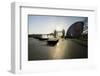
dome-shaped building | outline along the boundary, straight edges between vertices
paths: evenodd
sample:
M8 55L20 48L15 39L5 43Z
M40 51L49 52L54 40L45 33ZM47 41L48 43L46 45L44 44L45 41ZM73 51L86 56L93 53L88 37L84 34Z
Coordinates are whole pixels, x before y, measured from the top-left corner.
M72 38L76 38L80 37L80 36L83 31L84 26L84 22L80 21L78 22L76 22L70 26L66 34L66 37Z

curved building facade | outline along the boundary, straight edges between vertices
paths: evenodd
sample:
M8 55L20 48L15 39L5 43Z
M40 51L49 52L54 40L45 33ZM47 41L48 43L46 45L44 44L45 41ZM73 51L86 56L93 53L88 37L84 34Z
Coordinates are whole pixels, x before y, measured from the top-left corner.
M66 37L74 38L78 38L81 34L83 31L84 26L84 22L80 21L78 22L76 22L70 26L66 34Z

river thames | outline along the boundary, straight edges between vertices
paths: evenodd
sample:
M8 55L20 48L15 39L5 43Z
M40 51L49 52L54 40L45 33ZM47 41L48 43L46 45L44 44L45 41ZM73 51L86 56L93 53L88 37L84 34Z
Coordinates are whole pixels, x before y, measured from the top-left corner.
M85 46L81 44L76 42L75 39L59 39L58 43L54 46L47 45L47 41L45 40L41 41L43 40L39 40L34 38L28 38L28 59L29 61L34 60L50 60L54 59L52 60L57 59L77 59L84 58L88 58L88 46Z

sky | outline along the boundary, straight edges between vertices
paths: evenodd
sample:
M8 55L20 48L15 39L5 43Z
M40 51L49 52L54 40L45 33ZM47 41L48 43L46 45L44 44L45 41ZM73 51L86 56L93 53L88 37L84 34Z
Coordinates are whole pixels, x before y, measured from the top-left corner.
M68 16L52 16L48 15L50 16L40 15L28 15L28 34L47 34L52 33L55 31L53 30L62 31L60 30L65 29L65 33L69 27L74 23L78 21L82 21L86 22L88 18L86 17L82 17Z

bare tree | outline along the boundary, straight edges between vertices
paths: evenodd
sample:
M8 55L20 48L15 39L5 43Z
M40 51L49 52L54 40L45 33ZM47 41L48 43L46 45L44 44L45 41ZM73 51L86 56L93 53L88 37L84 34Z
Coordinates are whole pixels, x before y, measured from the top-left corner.
M54 37L56 38L57 31L55 29L54 32Z
M62 38L65 38L65 30L63 28L62 33Z

